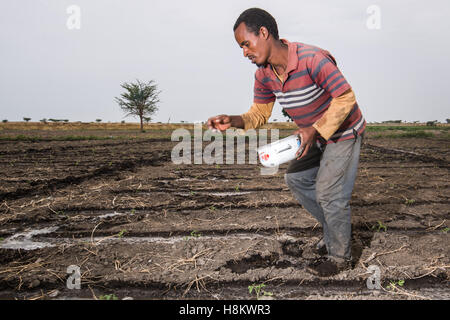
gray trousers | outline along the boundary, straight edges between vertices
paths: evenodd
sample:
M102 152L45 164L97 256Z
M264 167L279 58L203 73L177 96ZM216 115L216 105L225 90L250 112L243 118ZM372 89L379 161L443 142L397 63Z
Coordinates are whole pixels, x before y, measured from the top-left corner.
M329 256L347 259L351 259L351 213L349 204L357 173L362 137L358 136L356 138L326 145L320 161L320 166L303 171L285 174L285 180L287 184L294 196L306 210L313 215L322 226L326 246Z

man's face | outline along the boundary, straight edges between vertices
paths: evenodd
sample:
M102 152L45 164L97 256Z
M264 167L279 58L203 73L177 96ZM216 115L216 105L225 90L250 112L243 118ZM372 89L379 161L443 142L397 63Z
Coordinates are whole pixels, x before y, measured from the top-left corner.
M259 35L256 35L252 32L247 29L245 23L241 23L235 31L235 38L238 44L243 50L244 57L246 57L251 60L251 62L259 67L267 65L269 56L268 51L268 38L269 36L266 28L262 27L260 30Z

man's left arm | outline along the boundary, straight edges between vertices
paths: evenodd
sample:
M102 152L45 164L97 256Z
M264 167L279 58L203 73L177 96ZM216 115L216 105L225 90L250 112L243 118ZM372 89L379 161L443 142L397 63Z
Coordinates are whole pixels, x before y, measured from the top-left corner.
M319 120L312 125L317 131L325 140L329 140L331 137L338 129L347 117L348 115L354 107L356 100L353 90L349 89L339 96L335 98L333 98L328 109Z
M310 72L311 79L320 87L330 94L332 98L330 105L321 118L309 127L299 129L295 132L301 135L304 148L302 154L297 155L299 159L306 155L311 146L315 143L319 134L327 141L335 133L351 111L356 101L354 94L349 84L338 68L334 57L327 51L322 51L317 53L311 58L307 60L307 65Z

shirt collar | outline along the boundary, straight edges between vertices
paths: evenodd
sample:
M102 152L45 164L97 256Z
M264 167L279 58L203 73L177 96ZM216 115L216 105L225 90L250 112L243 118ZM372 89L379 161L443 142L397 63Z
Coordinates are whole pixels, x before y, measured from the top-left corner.
M288 63L286 68L285 73L288 74L292 71L297 69L298 65L297 46L296 44L292 43L285 39L280 39L281 42L288 45Z
M286 68L285 73L288 74L292 71L296 70L298 66L298 64L297 45L294 43L292 43L285 39L280 39L281 42L288 45L288 63ZM275 73L272 69L273 68L270 64L266 67L269 71L270 70Z

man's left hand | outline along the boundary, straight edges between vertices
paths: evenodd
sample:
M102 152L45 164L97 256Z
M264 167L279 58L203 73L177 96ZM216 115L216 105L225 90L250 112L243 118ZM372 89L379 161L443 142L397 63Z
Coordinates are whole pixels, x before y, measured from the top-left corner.
M300 135L301 139L301 149L298 150L296 154L296 159L298 160L302 158L307 154L309 150L313 145L316 141L318 134L317 130L314 127L310 126L309 127L301 128L294 132L294 134Z

